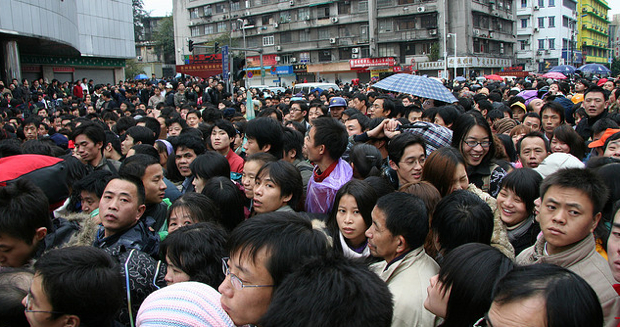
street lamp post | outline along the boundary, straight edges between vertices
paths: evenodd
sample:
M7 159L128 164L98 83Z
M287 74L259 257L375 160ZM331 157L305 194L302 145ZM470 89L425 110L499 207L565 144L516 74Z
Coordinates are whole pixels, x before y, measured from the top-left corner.
M447 35L448 37L452 37L454 41L454 74L453 78L454 80L457 76L457 34L455 33L448 33Z
M240 19L240 18L236 20L240 22L241 22L242 25L241 30L242 28L243 40L243 48L245 49L247 48L246 41L246 36L245 29L246 23L245 19ZM246 89L248 86L247 77L247 73L245 76L244 74L244 82ZM244 61L246 64L247 66L247 50L244 50Z

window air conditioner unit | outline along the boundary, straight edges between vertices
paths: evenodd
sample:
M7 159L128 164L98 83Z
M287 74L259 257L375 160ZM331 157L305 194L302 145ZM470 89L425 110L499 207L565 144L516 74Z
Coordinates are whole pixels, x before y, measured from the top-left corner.
M494 36L494 32L490 32L489 35L490 38L493 38Z
M293 57L291 58L290 59L291 64L292 63L296 63L297 62L297 58Z
M292 0L290 2L290 6L294 6L294 1Z
M543 52L539 50L538 52L537 50L537 54L538 56L542 55Z
M424 12L425 12L425 7L422 6L417 8L417 12L421 12L419 13Z
M305 17L306 22L308 20L310 20L310 16L308 15L306 16Z
M336 42L336 38L330 38L329 40L330 44L335 44Z
M338 23L338 17L332 17L331 20L332 23Z
M141 56L137 56L137 60L140 61L144 60L143 59L143 57Z
M505 51L502 47L500 50L500 54L504 54Z
M550 54L550 50L545 50L546 55L547 54Z
M432 29L430 30L429 31L429 35L434 36L438 35L437 34L437 29Z
M250 11L246 11L245 14L246 16L250 16L251 14L251 12Z
M280 47L279 45L275 47L277 51L281 51L282 50L281 45ZM280 57L275 57L278 58Z
M473 31L475 36L479 36L480 34L480 30L478 29L474 29Z
M351 50L353 54L355 54L359 53L359 50L361 49L357 48L352 48Z
M359 54L355 53L354 52L351 56L352 59L358 59L359 58Z

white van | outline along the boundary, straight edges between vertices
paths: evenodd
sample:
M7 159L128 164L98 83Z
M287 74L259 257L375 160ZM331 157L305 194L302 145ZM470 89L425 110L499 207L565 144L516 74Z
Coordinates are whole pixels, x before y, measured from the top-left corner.
M335 91L340 91L340 89L337 84L333 83L299 83L294 86L293 90L293 94L297 94L301 92L305 94L306 94L310 93L312 89L319 88L325 90L333 89Z

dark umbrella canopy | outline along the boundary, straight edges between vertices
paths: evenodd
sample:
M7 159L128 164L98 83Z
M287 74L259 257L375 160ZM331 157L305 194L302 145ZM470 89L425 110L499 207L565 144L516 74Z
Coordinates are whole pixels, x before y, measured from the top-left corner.
M560 65L558 66L553 67L548 71L551 72L557 72L561 73L565 75L570 74L574 74L576 67L569 65Z
M420 97L432 99L450 103L457 102L456 98L452 95L451 91L440 82L431 78L415 75L401 73L392 75L374 84L373 86L382 89L395 92L399 92L409 94Z
M599 64L588 64L581 66L578 68L581 72L589 74L598 74L602 75L607 76L611 74L611 72L608 68L603 65Z

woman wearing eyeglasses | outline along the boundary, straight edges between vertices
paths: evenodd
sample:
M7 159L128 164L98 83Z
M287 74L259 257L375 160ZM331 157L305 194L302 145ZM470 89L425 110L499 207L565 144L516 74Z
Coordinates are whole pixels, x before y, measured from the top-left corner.
M459 150L467 165L467 173L469 181L490 195L496 197L500 190L501 181L507 173L504 169L493 162L492 159L495 155L495 146L492 133L487 121L478 111L472 110L461 116L453 125L453 131L452 146Z

